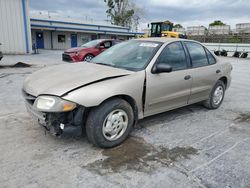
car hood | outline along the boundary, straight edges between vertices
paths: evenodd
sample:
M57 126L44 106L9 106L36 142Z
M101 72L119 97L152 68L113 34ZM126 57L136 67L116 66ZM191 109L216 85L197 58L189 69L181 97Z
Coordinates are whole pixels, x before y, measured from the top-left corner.
M64 51L67 53L71 53L78 52L82 50L87 50L91 48L83 47L73 47L75 48L71 48Z
M36 96L43 94L47 94L52 95L61 96L77 88L103 81L109 79L113 79L117 77L128 75L134 72L130 71L97 64L83 62L85 63L71 64L66 64L53 66L46 68L40 70L32 74L25 79L23 87L24 91L31 95Z

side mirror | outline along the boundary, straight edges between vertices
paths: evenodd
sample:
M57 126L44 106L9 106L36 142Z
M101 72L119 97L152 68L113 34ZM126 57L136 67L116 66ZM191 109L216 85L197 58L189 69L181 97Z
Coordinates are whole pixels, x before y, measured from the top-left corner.
M153 67L152 72L153 74L166 73L172 72L172 67L168 64L164 64L160 63L162 64L157 64Z

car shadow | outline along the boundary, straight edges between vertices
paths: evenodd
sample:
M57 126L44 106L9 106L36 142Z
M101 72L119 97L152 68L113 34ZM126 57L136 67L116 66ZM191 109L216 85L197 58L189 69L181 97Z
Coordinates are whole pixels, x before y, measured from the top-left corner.
M136 130L139 130L164 123L173 121L181 117L186 117L198 112L205 112L209 111L200 104L194 104L188 106L169 111L165 112L155 115L150 116L138 121L137 125L135 127ZM77 136L71 135L65 135L63 134L59 136L54 136L52 135L42 127L40 126L41 131L42 131L46 132L44 134L49 137L56 142L65 143L69 144L70 143L74 144L76 143L80 143L84 146L87 142L89 144L85 130L86 129L83 130L81 135L76 137Z
M135 128L138 129L149 127L166 122L168 122L176 120L178 118L188 116L197 112L207 112L208 110L199 103L195 104L194 104L176 109L168 111L158 114L150 116L138 121L137 126L136 124Z

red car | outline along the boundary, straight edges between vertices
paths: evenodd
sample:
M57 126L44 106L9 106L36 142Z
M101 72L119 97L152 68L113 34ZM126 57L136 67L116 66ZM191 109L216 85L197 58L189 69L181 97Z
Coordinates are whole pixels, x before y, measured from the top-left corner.
M63 61L72 62L89 61L94 57L98 55L104 51L112 46L121 42L122 41L111 39L100 39L96 40L93 40L89 42L82 45L82 46L69 49L64 51L64 52L62 55L62 57Z

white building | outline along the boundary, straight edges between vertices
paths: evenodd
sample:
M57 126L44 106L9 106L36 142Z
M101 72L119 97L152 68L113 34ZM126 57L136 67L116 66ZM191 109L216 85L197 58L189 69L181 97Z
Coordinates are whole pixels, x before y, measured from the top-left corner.
M230 25L218 25L216 26L209 26L209 34L220 35L226 35L230 34Z
M250 23L238 23L240 24L236 24L236 32L239 33L250 33Z
M126 40L137 35L143 35L143 33L131 32L129 28L101 23L91 23L73 20L64 20L48 18L29 18L29 11L28 0L0 0L0 43L2 43L0 50L6 54L19 54L32 53L32 47L36 47L42 49L65 49L78 46L93 39L102 38L114 38Z
M2 43L1 47L0 45L0 49L3 53L10 54L19 54L30 53L32 50L30 22L29 18L28 9L28 0L0 0L0 43Z
M185 28L173 28L173 31L185 34L186 33Z
M114 38L118 39L125 40L129 39L129 37L133 37L138 34L143 34L139 33L131 32L129 28L120 26L110 25L105 24L89 23L68 19L58 19L30 18L31 25L32 37L32 44L36 46L37 48L42 49L65 49L78 46L87 42L91 40L103 38Z
M187 27L187 31L186 34L189 35L193 36L196 35L205 35L206 33L206 27L202 26L189 26L191 27Z

